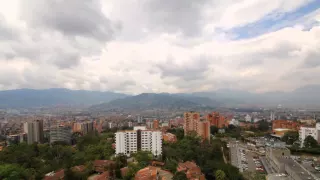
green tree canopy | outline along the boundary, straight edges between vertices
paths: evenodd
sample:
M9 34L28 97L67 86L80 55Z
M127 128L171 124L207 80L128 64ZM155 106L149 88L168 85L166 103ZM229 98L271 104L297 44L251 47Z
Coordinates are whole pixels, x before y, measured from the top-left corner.
M307 148L314 148L318 146L318 142L311 136L310 135L306 137L304 141L304 147Z
M215 126L211 126L210 129L211 134L214 135L218 132L219 128Z
M26 178L25 175L25 169L17 165L13 164L3 164L5 165L0 165L0 179L7 180L17 180Z
M269 129L270 124L266 121L264 120L262 120L258 122L258 130L263 131L268 131Z
M296 131L288 131L290 132L286 132L282 138L281 140L285 142L287 143L285 144L291 145L296 141L299 139L299 133Z
M188 180L186 174L183 172L176 172L173 177L173 180Z

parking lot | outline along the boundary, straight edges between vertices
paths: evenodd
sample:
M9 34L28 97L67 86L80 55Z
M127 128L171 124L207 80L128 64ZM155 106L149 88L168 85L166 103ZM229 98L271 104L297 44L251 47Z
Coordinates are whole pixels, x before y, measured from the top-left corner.
M254 153L245 149L243 145L239 145L238 143L233 143L229 145L230 149L231 157L231 164L234 166L238 167L240 172L247 171L248 171L255 172L253 171L265 172L263 165L260 160L258 156Z

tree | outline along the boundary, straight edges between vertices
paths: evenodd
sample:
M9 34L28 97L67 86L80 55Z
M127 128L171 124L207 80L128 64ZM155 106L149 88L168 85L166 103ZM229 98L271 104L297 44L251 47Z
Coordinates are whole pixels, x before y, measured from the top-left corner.
M176 170L178 163L175 159L166 159L164 168L170 171L171 172L175 173L176 171Z
M224 172L225 171L219 170L218 169L215 173L215 176L216 180L225 180L226 176Z
M184 129L180 128L175 128L173 129L169 129L168 132L173 134L176 135L176 136L178 140L182 140L184 137Z
M263 120L262 120L258 122L258 130L263 131L268 131L269 129L269 123L267 121Z
M287 143L285 144L291 145L296 141L299 139L299 133L295 131L288 131L290 132L286 132L282 138L281 140L285 142Z
M24 179L25 177L25 169L22 168L17 165L11 164L3 164L5 165L0 165L0 179L8 180L15 179Z
M318 144L316 140L311 136L310 135L306 137L304 141L304 147L307 148L314 148L318 146Z
M142 168L146 167L152 159L152 154L150 152L146 151L139 151L135 153L134 152L133 156L138 163Z
M219 128L215 126L211 126L210 129L211 134L213 135L217 133L219 129Z
M173 180L188 180L186 174L183 172L176 172L173 177Z

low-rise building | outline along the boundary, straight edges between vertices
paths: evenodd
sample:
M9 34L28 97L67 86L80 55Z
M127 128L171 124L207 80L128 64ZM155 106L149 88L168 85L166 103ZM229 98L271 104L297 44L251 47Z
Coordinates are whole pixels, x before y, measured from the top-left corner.
M172 173L161 169L161 168L150 166L147 167L138 171L135 176L134 180L172 180L173 176L173 174Z
M200 167L194 162L190 161L187 161L183 163L179 163L177 169L178 172L184 172L189 180L205 180L205 176L201 171Z
M63 180L64 178L65 172L64 174L64 169L60 169L62 170L59 170L55 172L51 172L46 174L44 178L44 180Z
M272 127L273 133L275 129L289 129L293 131L298 131L300 128L300 124L298 122L287 120L276 120L272 121Z
M93 162L94 170L97 172L102 173L106 171L107 169L109 170L115 168L115 162L110 160L96 160Z
M316 180L317 178L304 168L298 163L293 159L290 156L290 150L286 148L274 147L268 147L266 150L266 156L267 160L274 170L278 173L284 174L283 173L287 174L289 179L296 180Z
M164 135L163 133L163 138L164 142L168 142L172 143L177 142L177 138L176 135L175 135L171 133L165 133Z

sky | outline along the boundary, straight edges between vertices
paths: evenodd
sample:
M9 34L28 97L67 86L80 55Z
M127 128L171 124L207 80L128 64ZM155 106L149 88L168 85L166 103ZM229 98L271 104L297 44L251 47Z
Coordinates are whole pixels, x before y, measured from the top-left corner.
M313 84L320 84L320 0L314 0L192 0L50 0L11 0L9 1L0 1L0 90L27 88L39 89L62 88L121 92L131 94L146 92L155 92L184 93L204 91L213 91L219 89L235 89L253 92L286 91Z

